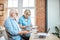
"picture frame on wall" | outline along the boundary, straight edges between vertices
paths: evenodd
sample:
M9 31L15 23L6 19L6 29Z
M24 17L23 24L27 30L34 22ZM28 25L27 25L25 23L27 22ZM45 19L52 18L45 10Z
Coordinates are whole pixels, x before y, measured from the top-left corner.
M4 4L1 4L0 2L0 16L4 15L3 14L4 8Z

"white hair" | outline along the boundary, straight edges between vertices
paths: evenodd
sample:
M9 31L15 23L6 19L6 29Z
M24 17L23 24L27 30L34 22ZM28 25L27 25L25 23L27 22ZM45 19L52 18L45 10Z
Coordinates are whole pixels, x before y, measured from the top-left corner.
M18 14L18 11L15 9L11 9L9 13L11 13L9 15L11 16L13 13Z

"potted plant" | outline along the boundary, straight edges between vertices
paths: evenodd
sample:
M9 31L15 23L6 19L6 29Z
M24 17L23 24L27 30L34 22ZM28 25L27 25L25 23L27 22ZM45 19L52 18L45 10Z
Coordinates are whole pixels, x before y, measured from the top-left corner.
M57 32L53 33L51 33L57 36L59 39L60 37L60 26L59 29L56 25L55 27L55 31Z

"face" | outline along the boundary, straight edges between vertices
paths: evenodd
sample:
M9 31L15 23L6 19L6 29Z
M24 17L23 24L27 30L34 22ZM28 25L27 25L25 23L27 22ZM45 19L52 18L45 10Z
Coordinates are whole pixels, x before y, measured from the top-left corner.
M32 14L28 12L29 13L26 13L24 14L25 18L29 19L27 18Z
M14 19L18 18L17 17L16 13L14 13L12 14Z

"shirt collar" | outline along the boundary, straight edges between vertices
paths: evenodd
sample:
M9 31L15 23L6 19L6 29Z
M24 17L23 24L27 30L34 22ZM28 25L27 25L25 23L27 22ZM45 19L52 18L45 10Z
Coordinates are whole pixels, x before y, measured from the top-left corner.
M23 18L26 19L24 16L23 14ZM29 16L28 19L30 18Z
M16 20L12 17L8 17L11 19Z

